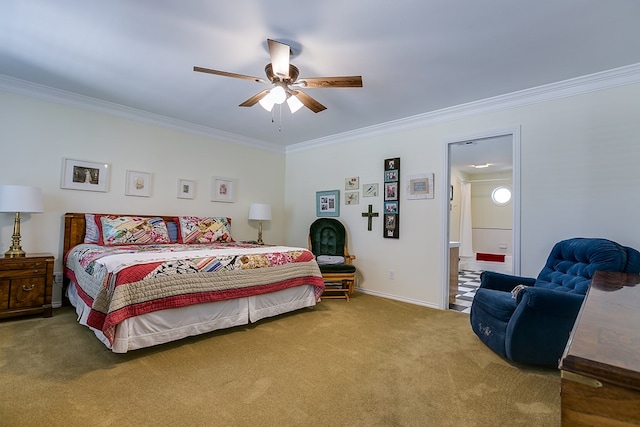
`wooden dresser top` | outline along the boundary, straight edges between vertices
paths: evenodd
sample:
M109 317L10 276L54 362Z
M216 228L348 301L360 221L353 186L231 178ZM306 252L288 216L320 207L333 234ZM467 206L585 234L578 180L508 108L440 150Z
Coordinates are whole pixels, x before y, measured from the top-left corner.
M595 274L575 324L560 365L560 369L583 375L622 386L640 390L640 275L636 274L615 273L598 271Z

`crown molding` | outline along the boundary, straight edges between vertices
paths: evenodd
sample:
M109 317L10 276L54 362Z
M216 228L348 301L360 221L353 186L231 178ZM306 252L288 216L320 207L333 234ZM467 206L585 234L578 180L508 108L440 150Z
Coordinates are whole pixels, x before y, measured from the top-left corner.
M484 99L379 124L351 131L333 135L288 146L285 152L290 153L346 142L357 139L379 136L394 132L404 131L477 115L559 99L626 85L640 83L640 63L635 64L584 76Z
M0 74L0 90L74 107L107 114L174 130L199 135L229 143L280 153L291 153L366 138L423 127L467 117L569 97L625 85L640 83L640 63L631 65L498 96L429 112L325 137L294 144L285 148L258 140L133 108L33 83Z
M237 144L263 150L284 153L284 148L258 140L244 137L239 135L152 113L118 104L45 86L0 74L0 90L64 105L92 111L112 115L118 117L179 131L207 137L229 143Z

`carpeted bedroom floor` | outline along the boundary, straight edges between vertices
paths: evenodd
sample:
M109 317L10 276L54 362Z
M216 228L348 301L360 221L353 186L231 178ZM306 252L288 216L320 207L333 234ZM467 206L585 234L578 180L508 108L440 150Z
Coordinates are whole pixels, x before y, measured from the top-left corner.
M498 357L479 341L469 327L469 316L453 311L442 311L358 293L349 302L328 299L315 307L244 326L121 355L110 353L87 328L77 324L72 308L55 309L53 318L36 317L0 320L0 426L13 426L405 426L559 426L560 417L560 384L559 371L514 365Z

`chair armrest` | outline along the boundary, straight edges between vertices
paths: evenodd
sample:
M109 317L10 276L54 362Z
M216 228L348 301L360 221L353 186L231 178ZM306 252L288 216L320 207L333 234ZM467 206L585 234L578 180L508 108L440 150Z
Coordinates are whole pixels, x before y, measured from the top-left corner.
M484 288L509 292L517 285L522 284L527 286L531 286L535 283L535 279L510 275L490 271L486 271L481 274L481 282L480 287Z
M575 319L579 311L584 300L584 295L570 293L543 288L532 287L528 287L521 290L517 296L517 304L526 304L526 306L542 313L549 314L558 317L564 317L570 319Z
M507 326L505 344L507 357L520 363L540 365L556 368L561 357L584 299L583 295L569 293L542 288L526 287L518 295L518 304Z

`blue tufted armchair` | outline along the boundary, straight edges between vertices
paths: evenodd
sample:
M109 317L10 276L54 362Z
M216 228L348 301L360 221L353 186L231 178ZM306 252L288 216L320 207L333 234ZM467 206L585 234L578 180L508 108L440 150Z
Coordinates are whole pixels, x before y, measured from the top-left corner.
M483 342L500 356L519 363L556 367L565 347L595 270L635 273L640 273L640 251L622 246L612 241L598 238L573 238L555 243L544 267L537 278L526 278L491 272L482 272L481 284L473 300L470 316L471 328Z

